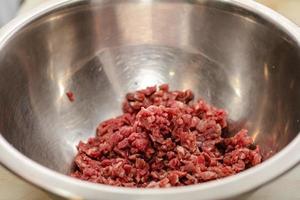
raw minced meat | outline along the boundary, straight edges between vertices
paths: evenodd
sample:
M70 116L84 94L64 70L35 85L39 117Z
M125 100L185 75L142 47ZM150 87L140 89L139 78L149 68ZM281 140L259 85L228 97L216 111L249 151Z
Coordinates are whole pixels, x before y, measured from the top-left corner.
M235 174L260 163L262 158L259 148L253 141L245 129L241 130L232 137L224 138L222 133L227 128L227 113L223 110L212 106L201 100L192 103L194 96L192 90L180 91L170 91L167 83L157 87L155 86L127 94L123 106L123 115L100 123L95 137L90 138L86 143L80 142L77 147L78 153L75 158L76 169L71 176L84 180L97 183L128 187L146 187L151 188L190 185L217 179Z
M75 100L75 96L73 92L70 91L66 93L66 95L68 98L70 102L76 101Z

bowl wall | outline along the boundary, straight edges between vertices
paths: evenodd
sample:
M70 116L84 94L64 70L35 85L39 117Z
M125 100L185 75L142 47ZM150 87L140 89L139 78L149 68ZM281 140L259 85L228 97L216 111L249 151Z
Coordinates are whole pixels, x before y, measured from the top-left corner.
M69 173L76 150L75 146L80 141L94 135L97 124L101 121L121 113L120 105L126 92L161 83L169 83L172 89L192 89L196 94L216 106L226 109L229 113L230 124L229 128L232 133L242 128L248 128L250 134L261 148L266 158L278 152L288 144L298 135L300 114L299 104L300 100L300 53L297 39L282 27L257 14L230 2L213 0L209 1L160 0L154 1L117 0L113 1L75 1L40 16L24 26L10 37L0 48L0 133L14 147L29 158L49 168L62 173ZM69 90L75 94L75 100L72 104L65 95Z

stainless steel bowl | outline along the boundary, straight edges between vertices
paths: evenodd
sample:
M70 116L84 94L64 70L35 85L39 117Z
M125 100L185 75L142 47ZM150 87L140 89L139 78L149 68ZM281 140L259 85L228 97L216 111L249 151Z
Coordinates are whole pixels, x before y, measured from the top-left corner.
M45 4L26 15L20 16L5 27L0 34L0 161L7 168L29 181L49 191L69 198L138 200L185 199L191 200L228 198L254 189L282 174L300 161L300 106L300 36L296 26L283 17L263 6L248 0L95 0L88 1L77 0L60 0ZM95 133L95 128L99 122L120 113L120 104L122 97L126 92L150 85L167 82L174 89L190 88L211 103L227 110L230 114L230 129L234 131L243 127L248 128L256 143L260 145L265 157L273 156L260 165L234 176L193 186L164 189L132 189L98 185L77 180L67 176L72 167L72 159L76 151L75 146L79 140L84 140ZM65 93L72 90L76 98L74 103L69 102Z

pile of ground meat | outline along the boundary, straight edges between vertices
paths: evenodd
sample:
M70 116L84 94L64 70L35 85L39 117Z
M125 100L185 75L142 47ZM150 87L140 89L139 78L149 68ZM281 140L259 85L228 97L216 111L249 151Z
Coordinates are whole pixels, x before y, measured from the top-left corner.
M202 100L192 102L194 96L192 90L180 91L170 91L167 83L157 87L155 86L127 94L123 106L123 115L103 122L98 126L96 136L89 139L86 143L82 142L78 144L78 153L75 158L76 169L71 176L84 180L97 183L128 187L143 187L152 188L191 185L217 179L235 174L260 163L262 158L259 147L253 144L253 140L244 129L229 138L224 138L222 133L227 128L227 114L224 110L213 107Z

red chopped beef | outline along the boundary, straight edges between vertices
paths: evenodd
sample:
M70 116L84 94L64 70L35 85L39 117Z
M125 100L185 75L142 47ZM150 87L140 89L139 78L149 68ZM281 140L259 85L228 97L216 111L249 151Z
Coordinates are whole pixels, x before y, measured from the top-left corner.
M170 91L167 83L157 87L155 86L127 94L123 106L123 115L105 121L99 124L96 135L85 142L80 142L77 147L78 153L75 158L76 170L70 176L91 182L126 187L145 187L152 188L178 186L196 184L232 175L258 164L263 160L258 146L253 144L253 140L244 129L240 131L230 138L223 138L222 133L227 126L227 113L223 110L212 106L201 100L192 103L194 96L191 90L181 91Z
M69 91L69 92L66 93L66 95L68 98L70 102L71 102L75 101L75 97L74 93Z

